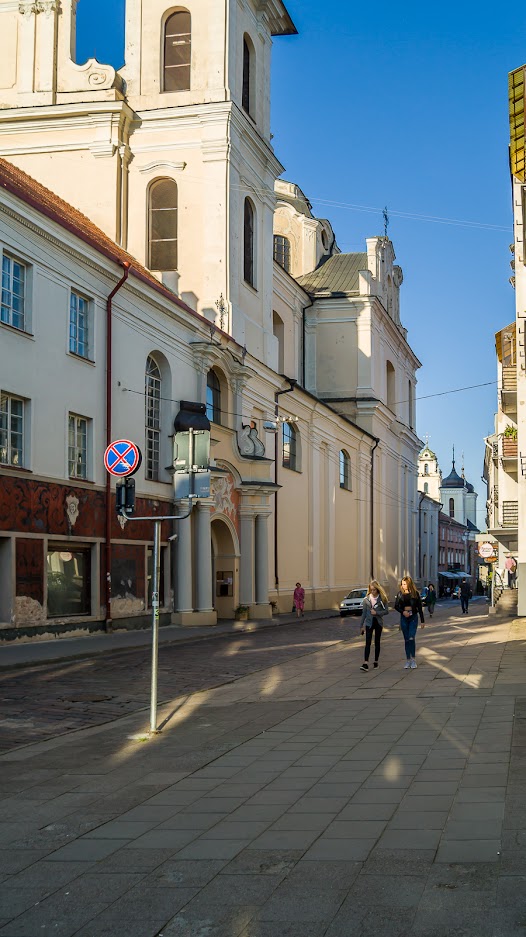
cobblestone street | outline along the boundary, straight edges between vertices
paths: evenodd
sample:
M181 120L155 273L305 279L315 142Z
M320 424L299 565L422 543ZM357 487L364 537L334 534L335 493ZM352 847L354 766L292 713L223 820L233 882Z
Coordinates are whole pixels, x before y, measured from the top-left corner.
M147 645L137 649L111 652L81 659L0 672L0 696L2 701L0 723L0 751L5 751L22 744L48 738L76 729L100 724L150 705L151 648ZM285 625L255 633L213 637L210 641L183 644L161 645L159 656L159 700L220 685L268 666L308 654L358 631L356 619L342 619L338 617L321 621Z
M0 757L2 800L0 815L0 937L162 937L447 937L517 937L524 934L526 857L525 692L526 627L522 621L488 616L485 602L474 602L466 619L452 603L439 605L435 618L417 635L417 671L403 670L403 645L396 627L385 633L379 670L360 673L362 643L354 621L308 622L191 646L162 648L161 735L147 739L148 711L121 713L146 705L149 681L148 653L135 652L3 673L4 696L15 686L24 723L24 700L36 679L44 717L34 730L45 735L66 731L66 724L46 718L46 707L60 714L60 698L77 692L88 728L29 744L22 731L19 746ZM90 698L106 694L105 679L112 678L112 700L89 703Z

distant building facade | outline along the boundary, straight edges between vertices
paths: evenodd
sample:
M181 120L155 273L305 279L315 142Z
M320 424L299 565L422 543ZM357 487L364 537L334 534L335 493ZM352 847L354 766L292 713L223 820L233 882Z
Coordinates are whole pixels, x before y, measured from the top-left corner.
M497 409L495 415L494 432L485 439L485 451L483 476L487 486L486 517L487 532L496 545L496 567L504 581L508 578L503 575L507 556L517 559L519 544L519 479L517 383L517 347L516 324L512 323L495 334L495 342L497 365Z

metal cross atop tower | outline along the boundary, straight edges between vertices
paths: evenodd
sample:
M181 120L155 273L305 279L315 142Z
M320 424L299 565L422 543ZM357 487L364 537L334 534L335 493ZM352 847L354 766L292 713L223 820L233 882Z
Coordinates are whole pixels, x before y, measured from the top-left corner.
M388 210L387 206L385 206L383 210L384 231L384 235L387 239L388 233L389 219Z

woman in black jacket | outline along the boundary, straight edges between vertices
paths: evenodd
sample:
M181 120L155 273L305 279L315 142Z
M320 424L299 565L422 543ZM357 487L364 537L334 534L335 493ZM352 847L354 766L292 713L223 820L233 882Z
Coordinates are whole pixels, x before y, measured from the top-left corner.
M406 576L401 580L400 588L395 601L395 608L400 614L400 627L404 636L406 657L405 669L416 669L417 665L415 658L416 645L415 638L418 625L418 620L420 616L421 628L425 627L425 621L419 592L410 576Z

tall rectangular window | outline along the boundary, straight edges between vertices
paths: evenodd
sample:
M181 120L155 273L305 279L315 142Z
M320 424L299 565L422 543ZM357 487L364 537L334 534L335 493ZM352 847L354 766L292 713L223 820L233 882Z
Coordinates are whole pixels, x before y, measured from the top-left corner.
M69 329L69 351L77 355L84 357L89 357L89 301L84 297L75 291L71 291L70 300Z
M26 276L26 266L7 254L2 255L2 281L0 315L0 321L20 330L25 330Z
M23 399L1 392L0 397L0 464L22 467L24 463L24 403Z
M287 237L279 235L273 235L273 255L274 259L286 272L290 272L290 241Z
M146 447L146 478L153 480L158 480L160 463L160 431L161 409L161 373L155 358L148 356L145 377L145 425Z
M71 478L87 479L87 453L88 419L73 414L69 414L68 427L68 471Z

